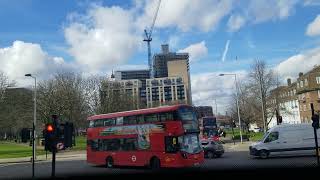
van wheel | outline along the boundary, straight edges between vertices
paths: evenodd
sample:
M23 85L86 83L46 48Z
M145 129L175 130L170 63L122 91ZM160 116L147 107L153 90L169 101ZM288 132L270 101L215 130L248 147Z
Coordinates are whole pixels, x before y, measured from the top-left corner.
M114 164L113 158L109 156L106 160L106 167L109 168L113 168Z
M210 159L213 159L214 157L214 153L212 151L208 151L207 153L207 157Z
M216 154L215 157L217 158L219 158L223 155L221 154Z
M156 169L160 169L160 161L157 157L153 157L150 161L150 168L156 170Z
M261 150L259 153L259 157L263 159L267 159L269 156L269 152L266 150Z

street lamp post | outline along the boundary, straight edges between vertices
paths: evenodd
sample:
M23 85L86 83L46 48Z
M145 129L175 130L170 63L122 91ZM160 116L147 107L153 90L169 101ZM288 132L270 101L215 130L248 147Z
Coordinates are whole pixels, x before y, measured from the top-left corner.
M241 143L243 143L242 132L241 122L240 113L239 105L238 98L239 100L238 93L238 88L236 74L220 74L219 76L231 75L235 77L236 94L237 112L238 114L239 125L240 135L240 139Z
M36 157L36 142L35 144L36 140L36 77L31 75L32 74L25 74L26 77L30 77L34 78L34 116L33 125L32 130L33 128L32 137L32 142L33 140L32 147L33 150L32 155L32 177L34 177L34 165Z
M214 99L215 103L215 106L216 110L215 111L217 117L217 112L218 114L217 109L217 103L216 99Z

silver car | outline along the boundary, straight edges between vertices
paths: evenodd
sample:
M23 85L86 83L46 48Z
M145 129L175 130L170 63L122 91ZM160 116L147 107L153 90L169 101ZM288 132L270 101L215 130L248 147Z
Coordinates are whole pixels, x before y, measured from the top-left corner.
M221 142L219 141L207 140L203 140L201 141L202 147L203 149L205 154L205 158L207 158L211 159L217 157L217 158L222 156L224 153L224 148Z

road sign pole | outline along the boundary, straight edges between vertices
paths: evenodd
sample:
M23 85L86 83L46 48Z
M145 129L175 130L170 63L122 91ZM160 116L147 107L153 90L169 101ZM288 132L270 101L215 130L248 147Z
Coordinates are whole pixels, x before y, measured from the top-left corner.
M54 149L52 152L52 172L51 177L53 177L54 179L55 175L55 164L56 156L56 152Z

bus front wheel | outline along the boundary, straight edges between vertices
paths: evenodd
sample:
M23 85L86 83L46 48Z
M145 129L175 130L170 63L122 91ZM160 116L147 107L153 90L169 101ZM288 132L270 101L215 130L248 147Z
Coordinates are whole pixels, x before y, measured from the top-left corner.
M160 161L157 157L153 157L150 161L150 165L151 169L160 169Z
M114 164L113 158L109 156L106 160L106 167L109 168L113 168Z

